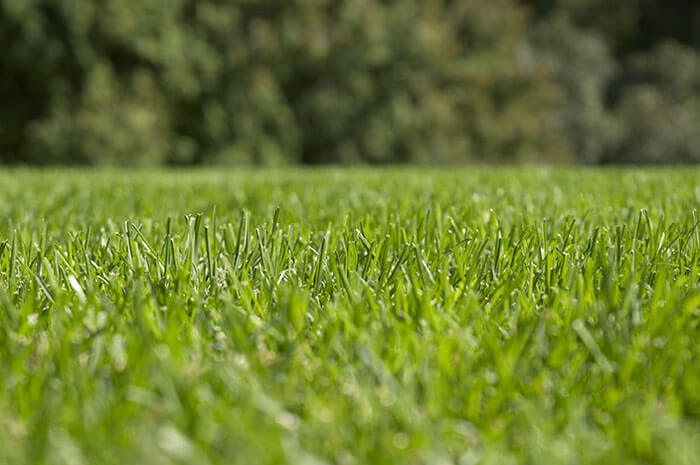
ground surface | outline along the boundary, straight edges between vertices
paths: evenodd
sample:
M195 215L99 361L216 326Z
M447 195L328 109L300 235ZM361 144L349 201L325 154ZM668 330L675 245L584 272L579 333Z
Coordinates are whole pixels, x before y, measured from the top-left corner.
M0 463L95 464L241 463L434 464L700 464L700 285L700 231L695 210L700 203L700 171L493 170L482 168L423 172L418 170L141 172L3 171L0 179Z

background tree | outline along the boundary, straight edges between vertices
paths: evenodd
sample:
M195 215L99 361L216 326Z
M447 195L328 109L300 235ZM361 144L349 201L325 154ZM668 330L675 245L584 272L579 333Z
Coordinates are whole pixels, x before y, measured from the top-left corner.
M698 64L700 7L692 0L611 2L603 0L242 0L0 0L0 100L0 163L122 164L289 163L450 163L468 161L576 160L587 163L686 162L698 160L693 149L699 90L691 81Z

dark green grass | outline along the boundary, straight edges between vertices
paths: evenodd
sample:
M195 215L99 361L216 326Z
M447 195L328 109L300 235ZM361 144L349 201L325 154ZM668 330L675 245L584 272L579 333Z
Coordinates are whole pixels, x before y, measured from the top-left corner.
M93 464L241 463L350 464L700 464L700 330L699 170L616 171L483 169L472 170L230 171L135 172L3 171L0 179L0 463Z

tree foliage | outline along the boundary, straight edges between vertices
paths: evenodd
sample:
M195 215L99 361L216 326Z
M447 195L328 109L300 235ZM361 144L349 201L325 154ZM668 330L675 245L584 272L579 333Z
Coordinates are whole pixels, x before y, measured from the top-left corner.
M491 162L541 159L577 159L586 163L630 161L694 161L692 126L699 124L697 87L687 83L698 62L700 8L688 0L675 0L673 13L659 8L660 1L609 2L602 0L200 0L0 0L0 100L0 163L120 164L293 163L452 163L474 160ZM638 132L654 139L657 149L642 147Z

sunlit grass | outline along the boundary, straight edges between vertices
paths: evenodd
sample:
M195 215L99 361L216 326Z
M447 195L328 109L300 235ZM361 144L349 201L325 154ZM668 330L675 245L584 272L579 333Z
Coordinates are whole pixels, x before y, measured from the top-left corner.
M155 172L0 171L0 464L180 463L495 464L696 464L700 458L700 344L700 247L698 170L623 171L480 169L454 170L192 171Z

